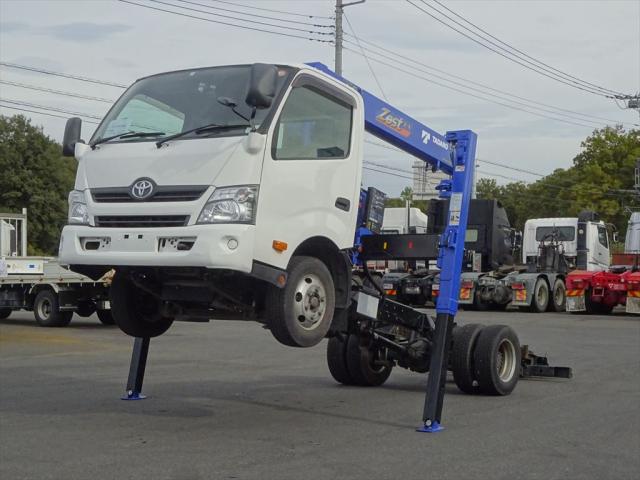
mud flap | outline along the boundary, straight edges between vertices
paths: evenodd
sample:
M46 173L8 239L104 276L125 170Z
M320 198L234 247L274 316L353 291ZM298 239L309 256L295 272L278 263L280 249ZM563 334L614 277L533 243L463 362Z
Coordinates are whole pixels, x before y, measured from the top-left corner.
M577 312L586 311L586 302L584 294L579 296L566 296L566 311L571 312Z

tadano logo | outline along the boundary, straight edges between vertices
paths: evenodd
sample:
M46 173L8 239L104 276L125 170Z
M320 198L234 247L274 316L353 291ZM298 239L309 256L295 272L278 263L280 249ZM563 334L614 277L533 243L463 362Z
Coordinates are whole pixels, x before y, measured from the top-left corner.
M427 144L431 141L435 144L444 149L449 149L449 146L447 142L435 136L431 137L433 136L428 132L424 130L422 130L421 138L422 138L422 143Z

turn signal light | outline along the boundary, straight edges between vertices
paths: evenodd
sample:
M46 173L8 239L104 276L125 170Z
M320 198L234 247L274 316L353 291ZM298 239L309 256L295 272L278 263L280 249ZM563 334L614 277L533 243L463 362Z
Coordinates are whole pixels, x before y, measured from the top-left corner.
M523 283L512 283L511 286L512 289L515 290L523 290L525 287Z
M289 245L285 242L276 240L273 240L272 244L272 248L277 251L280 252L287 250L288 246Z

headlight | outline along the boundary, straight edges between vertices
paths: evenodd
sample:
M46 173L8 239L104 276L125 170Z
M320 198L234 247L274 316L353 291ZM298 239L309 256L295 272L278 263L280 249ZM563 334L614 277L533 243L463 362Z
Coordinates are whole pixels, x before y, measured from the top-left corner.
M84 192L80 191L74 190L69 193L68 201L69 205L68 216L68 224L80 224L89 225L89 219Z
M210 197L199 215L197 223L246 223L251 224L255 223L255 217L258 193L258 185L244 185L240 186L216 188Z

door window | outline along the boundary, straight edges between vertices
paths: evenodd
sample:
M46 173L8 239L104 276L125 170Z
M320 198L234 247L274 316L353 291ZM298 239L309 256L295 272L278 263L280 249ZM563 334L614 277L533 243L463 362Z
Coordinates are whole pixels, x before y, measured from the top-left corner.
M352 124L352 107L331 95L311 86L300 86L292 90L283 108L276 128L272 151L273 158L278 160L331 159L340 159L348 157L350 144Z
M598 228L598 238L599 242L603 247L607 248L609 247L608 240L607 230L606 227L600 226Z

